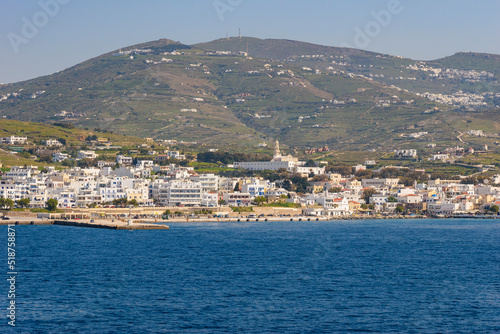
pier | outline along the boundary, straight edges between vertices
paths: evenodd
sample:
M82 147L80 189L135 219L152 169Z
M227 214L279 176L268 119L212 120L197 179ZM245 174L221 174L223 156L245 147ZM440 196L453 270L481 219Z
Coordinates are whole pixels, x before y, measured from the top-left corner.
M49 219L31 218L17 217L12 219L0 221L0 225L53 225L77 227L96 228L106 229L125 230L162 230L169 229L169 226L161 223L156 224L154 223L117 220L59 220Z

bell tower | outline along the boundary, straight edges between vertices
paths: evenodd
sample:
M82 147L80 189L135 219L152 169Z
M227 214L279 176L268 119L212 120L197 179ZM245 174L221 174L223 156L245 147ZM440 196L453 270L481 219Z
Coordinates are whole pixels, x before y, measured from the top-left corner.
M281 156L280 150L279 147L279 141L277 140L276 139L275 144L274 157L278 157Z

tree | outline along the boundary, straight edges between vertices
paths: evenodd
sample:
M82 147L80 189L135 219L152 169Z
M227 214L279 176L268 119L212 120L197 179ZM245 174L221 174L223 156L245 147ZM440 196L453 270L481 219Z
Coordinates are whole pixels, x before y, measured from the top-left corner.
M77 166L83 168L93 167L97 166L97 162L96 159L89 159L86 158L82 159L77 162Z
M374 189L376 188L367 188L363 190L363 198L368 205L369 201L369 198L373 195L377 193L378 192Z
M387 200L389 202L397 202L397 199L393 196L389 196Z
M287 173L288 173L286 168L279 168L277 171L278 174L284 174L286 177Z
M28 159L32 156L31 155L29 152L25 151L21 152L20 151L19 155L24 158Z
M118 206L125 207L123 206L127 205L128 201L126 197L121 197L123 198L119 198L112 200L112 204L116 206Z
M307 177L301 177L300 174L294 174L291 179L291 181L295 186L296 184L296 189L294 189L298 192L305 193L307 190L307 186L309 185Z
M8 198L2 198L4 197L0 198L0 208L8 210L10 210L14 204L14 202L13 200Z
M399 177L399 183L404 185L405 186L411 186L413 185L415 180L409 177L406 177L402 176L404 177Z
M46 205L48 210L51 211L56 211L58 205L58 201L56 199L52 198L48 200L47 199Z
M342 191L342 187L333 187L329 189L328 192L333 193L340 193Z
M498 213L499 211L499 206L497 205L491 205L489 209L491 212Z
M323 181L328 181L329 179L329 177L327 175L323 174L321 175L315 175L312 177L312 181L314 182Z
M350 166L346 165L339 165L335 166L327 166L327 169L325 169L329 172L338 173L344 176L352 174L353 170L354 169Z
M62 165L64 166L71 167L75 167L76 165L76 161L72 159L64 159L66 160L62 161Z
M58 140L62 145L66 145L66 139L62 138L58 138Z
M52 163L53 161L51 156L49 155L44 155L37 158L38 162L43 163Z
M240 185L238 181L235 186L233 191L239 191L240 189Z
M358 170L355 174L355 176L359 179L363 179L372 178L373 176L373 171L369 170Z
M316 167L316 166L315 162L311 159L307 161L304 166L307 167Z
M397 205L395 209L396 212L398 213L402 213L404 211L404 207L401 205Z
M470 176L462 180L461 181L462 184L470 184L477 185L479 182L477 178L478 177L472 176Z
M54 126L57 126L69 129L72 129L76 127L71 123L53 123Z
M16 202L17 205L22 208L27 208L30 202L30 199L28 198L23 198L25 199L21 199L17 201Z
M136 199L131 199L133 200L129 201L129 204L134 206L135 207L139 206L139 205Z
M254 202L258 204L259 206L263 204L261 203L267 202L267 198L264 196L257 196L256 198L255 196Z

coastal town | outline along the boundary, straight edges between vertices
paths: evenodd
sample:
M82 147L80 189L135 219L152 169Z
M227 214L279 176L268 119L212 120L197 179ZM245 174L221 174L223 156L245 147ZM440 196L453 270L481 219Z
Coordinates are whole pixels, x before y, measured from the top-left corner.
M225 164L226 169L234 170L235 177L199 172L187 163L186 155L178 151L168 151L164 154L156 154L153 159L145 160L118 154L115 161L98 161L98 155L92 150L79 150L74 158L56 149L52 155L53 162L76 161L92 162L89 166L69 164L65 169L52 166L13 166L4 170L0 182L0 201L3 209L25 208L40 212L51 206L53 210L88 212L107 212L114 208L142 208L163 216L170 214L183 215L202 213L208 215L229 217L244 216L279 216L346 217L365 215L398 215L497 215L500 202L500 174L493 174L489 177L478 177L464 176L450 179L432 178L423 171L394 166L384 166L377 169L369 168L376 162L370 161L354 166L345 166L341 169L330 168L327 161L301 161L291 155L283 155L276 140L272 159L267 161L244 161ZM11 144L24 144L28 138L11 136L2 140ZM48 141L51 146L62 146L56 139Z

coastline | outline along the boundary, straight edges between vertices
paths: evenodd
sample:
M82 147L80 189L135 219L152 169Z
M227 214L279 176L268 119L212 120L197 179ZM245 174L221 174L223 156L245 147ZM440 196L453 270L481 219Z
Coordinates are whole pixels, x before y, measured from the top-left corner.
M94 220L88 219L68 220L48 219L24 217L17 217L7 220L0 220L0 225L53 225L94 228L115 229L119 230L156 229L169 229L168 223L192 223L215 222L225 223L248 222L312 222L321 221L325 222L367 220L404 220L427 219L500 219L500 216L484 215L427 216L423 215L407 216L385 216L377 215L371 216L366 215L362 216L338 216L334 217L318 216L278 217L271 217L251 218L246 216L229 218L223 217L216 218L202 217L179 217L164 219L160 218L154 219L102 219Z

